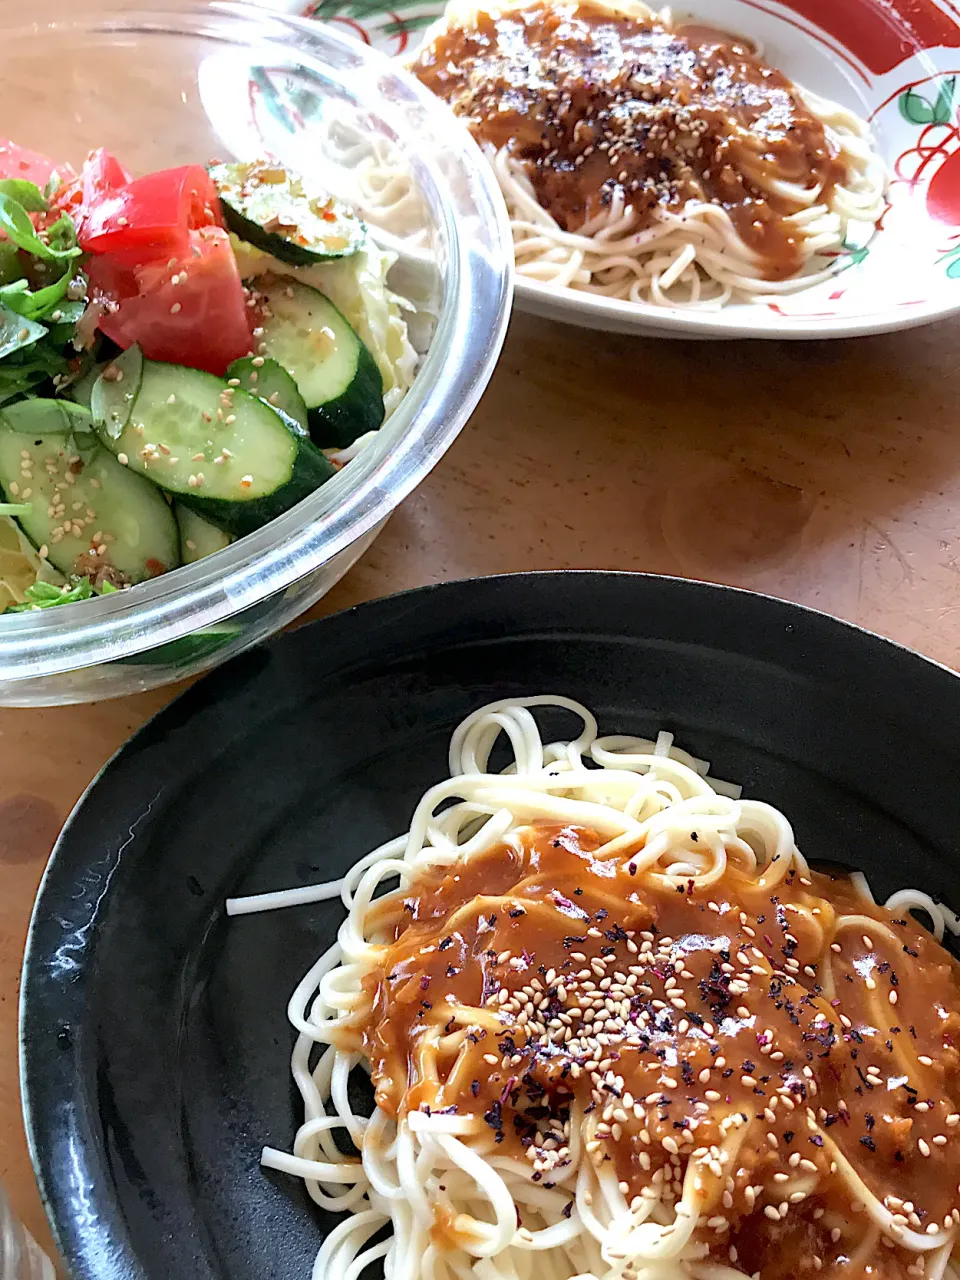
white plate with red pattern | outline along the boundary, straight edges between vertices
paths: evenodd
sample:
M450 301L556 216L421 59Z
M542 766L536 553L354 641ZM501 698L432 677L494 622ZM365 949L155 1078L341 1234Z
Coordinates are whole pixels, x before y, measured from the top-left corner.
M792 295L729 305L714 313L620 301L517 279L516 302L521 309L589 328L673 337L827 338L859 335L913 327L960 312L960 1L944 0L696 0L678 7L715 26L761 40L766 60L821 96L838 101L870 121L890 174L888 203L877 232L865 247L850 249L835 277ZM274 6L333 23L393 56L408 54L444 6L436 0L287 0L272 0Z

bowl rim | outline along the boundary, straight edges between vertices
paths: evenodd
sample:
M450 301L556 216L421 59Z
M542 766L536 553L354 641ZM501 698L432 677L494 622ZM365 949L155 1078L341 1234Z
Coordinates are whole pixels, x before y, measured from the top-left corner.
M389 85L393 121L404 111L416 117L418 128L395 136L430 187L425 192L445 242L446 294L431 343L411 388L375 440L335 477L294 508L212 557L175 570L125 592L74 605L4 617L0 630L0 681L22 681L92 666L151 649L216 624L280 592L328 562L381 523L434 466L462 428L490 378L505 337L513 292L512 242L506 208L496 182L473 139L439 100L383 53L364 46L324 24L230 0L129 13L106 2L79 17L32 24L5 24L0 33L7 50L57 37L111 40L163 34L282 55L318 69L387 108L384 86ZM435 150L427 151L423 140L442 150L446 170L441 178Z

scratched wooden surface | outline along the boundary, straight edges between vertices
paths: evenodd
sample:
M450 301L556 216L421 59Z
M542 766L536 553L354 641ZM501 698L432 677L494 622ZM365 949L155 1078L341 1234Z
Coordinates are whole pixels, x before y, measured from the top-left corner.
M956 422L960 400L960 323L844 344L684 344L591 335L523 316L515 318L499 368L481 405L455 446L346 579L315 612L323 613L384 593L439 580L517 570L587 567L672 573L736 584L803 602L882 632L947 664L960 666L960 434ZM18 1097L16 1027L21 954L32 901L56 832L84 787L128 735L172 696L173 690L90 707L32 711L0 710L0 1176L19 1212L39 1239L49 1242L26 1151ZM55 79L51 108L62 112L62 83L46 69L22 96L36 117L37 93ZM133 112L127 122L132 140L142 131ZM63 117L66 140L78 117Z

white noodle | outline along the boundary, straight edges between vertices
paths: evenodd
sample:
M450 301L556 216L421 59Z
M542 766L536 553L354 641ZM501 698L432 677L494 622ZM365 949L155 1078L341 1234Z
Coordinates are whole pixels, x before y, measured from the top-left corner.
M449 779L429 789L414 811L410 829L360 860L343 879L311 888L230 900L236 914L341 896L348 910L336 943L313 966L291 997L289 1015L299 1034L291 1065L306 1113L291 1155L265 1147L263 1165L303 1178L316 1203L351 1214L326 1237L313 1269L314 1280L357 1280L363 1267L382 1256L388 1280L745 1280L741 1269L706 1258L693 1236L710 1162L688 1158L681 1197L666 1200L657 1181L629 1206L609 1166L597 1166L584 1154L598 1121L572 1104L567 1166L558 1168L549 1186L532 1180L528 1164L498 1152L488 1127L476 1116L418 1111L395 1121L377 1107L370 1118L353 1112L346 1082L361 1057L337 1045L361 999L361 979L376 964L388 941L370 922L381 886L479 855L541 818L591 825L608 841L598 853L608 856L623 847L629 861L666 884L708 886L732 863L772 889L792 873L808 874L787 818L767 804L741 798L737 787L720 788L708 775L709 765L677 749L667 731L653 739L600 735L591 711L566 697L544 696L491 703L468 716L451 736ZM900 1246L932 1259L926 1280L958 1280L948 1263L957 1228L922 1233L899 1226L829 1136L812 1123L875 1227L858 1248L865 1259L889 1232ZM575 738L544 743L532 711L535 707L562 710L579 717L583 728ZM940 935L958 919L924 894L905 890L887 901L891 909L923 909ZM748 1116L730 1115L723 1157L733 1161L749 1130ZM456 1228L457 1248L437 1248L431 1233L439 1205ZM878 934L890 928L866 916L842 916L838 927ZM340 1154L332 1135L343 1126L361 1151L360 1160ZM490 773L491 754L506 741L512 758L502 773ZM782 1192L810 1193L817 1178L799 1177ZM370 1238L389 1223L390 1237L371 1248ZM470 1026L484 1011L469 1009ZM310 1052L324 1048L313 1068Z
M572 289L658 307L716 310L731 301L748 302L784 295L822 283L850 264L846 248L863 243L873 232L884 210L887 173L868 124L852 111L796 85L801 100L820 121L846 173L822 201L820 186L803 187L769 177L761 167L750 175L756 187L792 202L800 210L785 219L795 234L800 260L799 270L785 280L768 280L766 260L743 240L728 212L719 203L690 201L680 212L662 211L654 224L639 230L640 216L628 203L623 188L615 186L609 207L575 232L565 232L536 198L526 162L513 154L509 146L483 145L506 201L512 224L516 267L519 277L559 290ZM354 174L359 187L356 198L368 218L396 236L413 235L423 223L413 183L378 155L360 160ZM452 0L441 19L425 33L424 47L452 28L474 26L479 8L474 0ZM593 0L612 12L641 22L655 17L669 25L669 11L657 14L639 0ZM514 7L507 2L486 10L500 14ZM558 6L576 10L576 0L554 0ZM411 66L417 55L404 59Z

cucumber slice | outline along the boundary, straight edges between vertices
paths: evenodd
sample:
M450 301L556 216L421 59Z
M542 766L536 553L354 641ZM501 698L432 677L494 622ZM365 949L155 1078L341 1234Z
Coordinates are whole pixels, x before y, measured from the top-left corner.
M139 582L177 566L180 562L178 529L168 503L154 486L122 466L98 443L82 457L70 430L26 434L12 426L5 410L0 416L0 487L8 500L31 504L31 511L16 517L24 533L36 547L46 547L48 561L64 574L87 575L119 585ZM55 422L57 417L50 411L48 421ZM29 402L15 407L22 411Z
M336 469L310 441L299 425L260 399L208 373L185 367L143 360L141 384L127 422L116 438L99 423L96 427L101 440L122 463L167 491L226 531L242 537L292 507L336 473Z
M243 633L243 627L229 620L220 624L214 624L207 629L195 632L147 651L118 659L119 663L129 665L165 665L184 666L220 650Z
M136 343L103 368L91 392L90 410L97 428L114 439L118 437L128 421L133 404L139 390L143 372L143 356Z
M34 344L46 335L47 331L45 326L21 316L0 303L0 359L4 359L15 352Z
M217 188L227 226L242 239L263 249L282 261L303 266L356 254L366 240L366 226L353 210L327 194L309 195L300 176L273 162L261 160L253 163L233 163L213 166L209 171Z
M307 406L311 438L321 447L344 448L360 436L381 426L384 416L382 379L375 361L345 317L322 293L298 282L267 276L256 283L264 302L262 340L264 353L279 362L292 376Z
M4 407L3 415L9 428L22 434L45 435L73 432L91 443L96 441L91 413L80 405L64 400L38 397L17 402Z
M92 363L79 378L70 385L66 392L73 402L90 410L93 388L106 365L102 363Z
M197 512L179 502L174 502L174 512L180 534L181 557L184 564L193 563L229 546L231 539L229 535L208 521Z
M228 382L235 378L243 389L265 401L299 423L304 431L308 431L308 413L306 405L293 378L276 360L259 356L239 358L228 367L226 375Z

